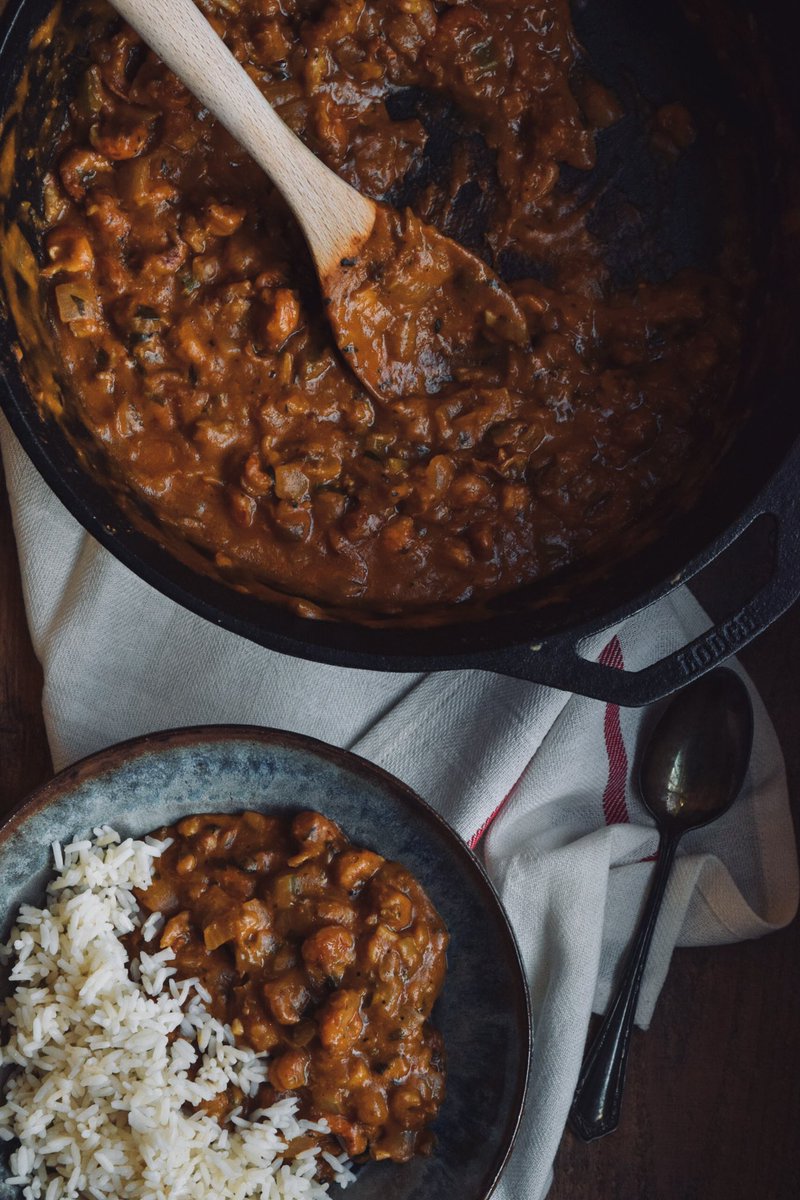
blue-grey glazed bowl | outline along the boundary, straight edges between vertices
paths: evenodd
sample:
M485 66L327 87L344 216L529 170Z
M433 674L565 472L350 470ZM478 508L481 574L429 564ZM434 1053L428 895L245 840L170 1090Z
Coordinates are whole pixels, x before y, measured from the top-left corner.
M314 740L279 731L250 727L216 726L157 733L110 748L72 766L32 794L0 827L0 919L4 938L21 902L41 903L49 874L50 846L107 822L126 835L141 835L193 813L203 811L235 812L249 807L265 811L316 808L337 821L351 840L403 863L416 874L443 917L450 934L447 981L433 1017L444 1036L447 1056L447 1095L435 1127L437 1145L433 1155L404 1164L367 1164L345 1195L353 1200L483 1200L491 1194L510 1152L517 1131L526 1089L530 1051L530 1017L527 989L514 937L498 898L477 859L441 817L400 781L361 758ZM3 1185L4 1167L0 1163L0 1200L9 1200L18 1190Z

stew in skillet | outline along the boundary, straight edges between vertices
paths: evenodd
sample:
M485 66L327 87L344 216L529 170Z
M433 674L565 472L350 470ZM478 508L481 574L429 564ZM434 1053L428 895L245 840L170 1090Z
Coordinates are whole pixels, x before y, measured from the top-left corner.
M424 168L430 128L403 96L455 111L470 134L453 144L448 172L434 172L413 198L417 218L457 233L465 206L483 219L474 247L509 283L526 323L521 337L463 375L417 343L407 390L376 400L361 387L335 347L303 239L269 181L130 30L112 22L96 35L46 185L46 277L69 409L102 446L114 477L170 533L202 549L238 587L270 586L310 617L331 611L411 617L461 605L465 614L488 598L551 574L577 560L626 554L693 498L726 444L733 420L729 398L738 368L745 286L734 247L741 234L735 213L720 213L729 245L715 267L626 288L615 282L589 199L579 200L563 180L592 172L599 134L626 116L617 98L592 78L574 34L567 0L328 0L199 0L200 6L287 123L334 169L363 192L392 202ZM650 113L651 147L669 173L697 136L692 115L677 102ZM431 340L458 302L446 277L431 308ZM390 366L412 362L399 330L380 347ZM487 151L489 184L474 165L475 136ZM382 280L363 298L376 306Z

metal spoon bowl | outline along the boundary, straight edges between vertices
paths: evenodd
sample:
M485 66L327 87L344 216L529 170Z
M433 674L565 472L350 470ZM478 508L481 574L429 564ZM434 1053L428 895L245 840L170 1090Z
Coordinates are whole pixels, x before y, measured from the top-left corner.
M657 859L652 886L615 995L583 1063L569 1118L570 1127L585 1141L592 1141L613 1131L618 1125L630 1040L642 976L677 847L685 833L718 819L730 808L742 787L751 752L753 732L752 706L745 684L731 669L718 669L677 695L661 715L652 732L640 759L639 784L642 800L654 818L660 835Z
M714 672L684 691L667 707L653 731L642 755L639 773L639 784L642 800L658 824L685 831L702 826L718 818L732 805L741 787L751 752L753 718L750 698L739 676L727 668Z

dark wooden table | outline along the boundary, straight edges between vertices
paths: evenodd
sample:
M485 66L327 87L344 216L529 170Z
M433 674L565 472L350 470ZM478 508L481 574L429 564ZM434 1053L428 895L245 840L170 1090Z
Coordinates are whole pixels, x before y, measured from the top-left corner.
M800 921L788 929L761 941L720 948L677 951L649 1033L635 1035L623 1119L617 1134L588 1147L565 1134L557 1159L552 1200L798 1200L800 1195ZM8 807L52 772L40 711L41 674L27 635L15 549L4 488L0 487L0 807ZM742 655L773 717L786 754L792 797L800 795L800 605ZM711 573L703 599L713 607L715 592L727 591L726 579Z

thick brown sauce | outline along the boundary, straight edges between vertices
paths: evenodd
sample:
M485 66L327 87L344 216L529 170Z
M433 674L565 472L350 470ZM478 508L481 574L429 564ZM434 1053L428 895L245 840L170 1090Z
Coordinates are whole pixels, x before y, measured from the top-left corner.
M417 395L453 394L455 382L463 393L473 379L479 388L489 372L507 376L514 354L530 360L532 353L525 316L499 278L478 258L407 210L403 215L385 205L378 205L372 233L354 257L342 259L332 279L327 277L323 284L327 313L346 361L380 404Z
M409 395L378 403L360 386L336 349L304 244L285 207L260 171L129 30L96 37L47 190L46 272L69 409L102 445L116 478L151 509L165 531L202 548L240 585L263 583L312 602L304 612L331 607L365 613L412 613L482 599L547 576L576 560L628 554L675 510L689 506L726 443L732 420L726 401L737 372L741 289L720 273L685 272L668 282L615 293L600 245L586 229L591 205L577 206L558 185L561 168L592 169L596 134L622 116L616 99L586 76L564 0L489 0L480 6L436 0L249 0L202 0L201 6L282 116L325 161L366 194L384 196L420 157L427 136L418 119L391 121L384 100L399 87L418 86L450 99L495 155L499 194L486 230L486 251L497 264L508 251L537 264L537 276L513 283L532 349L513 345L464 377L448 379L436 354L427 379L416 348L392 331L389 360L415 363ZM446 228L451 202L473 167L457 147L450 180L427 189L416 206L421 219ZM691 116L677 104L656 115L651 135L667 166L695 137ZM443 321L454 305L446 281L440 296Z
M351 845L336 824L316 812L305 812L287 820L247 811L239 817L208 814L189 818L157 834L175 841L156 864L151 887L137 895L142 906L167 918L157 946L172 949L179 978L198 978L211 996L209 1008L245 1045L270 1054L269 1083L262 1086L254 1104L261 1109L285 1094L298 1097L301 1117L327 1120L333 1135L351 1156L404 1161L433 1146L428 1128L444 1099L444 1051L440 1034L428 1022L444 981L448 937L441 919L415 877L401 865ZM244 1099L230 1090L203 1107L221 1119ZM141 934L131 948L137 954Z

